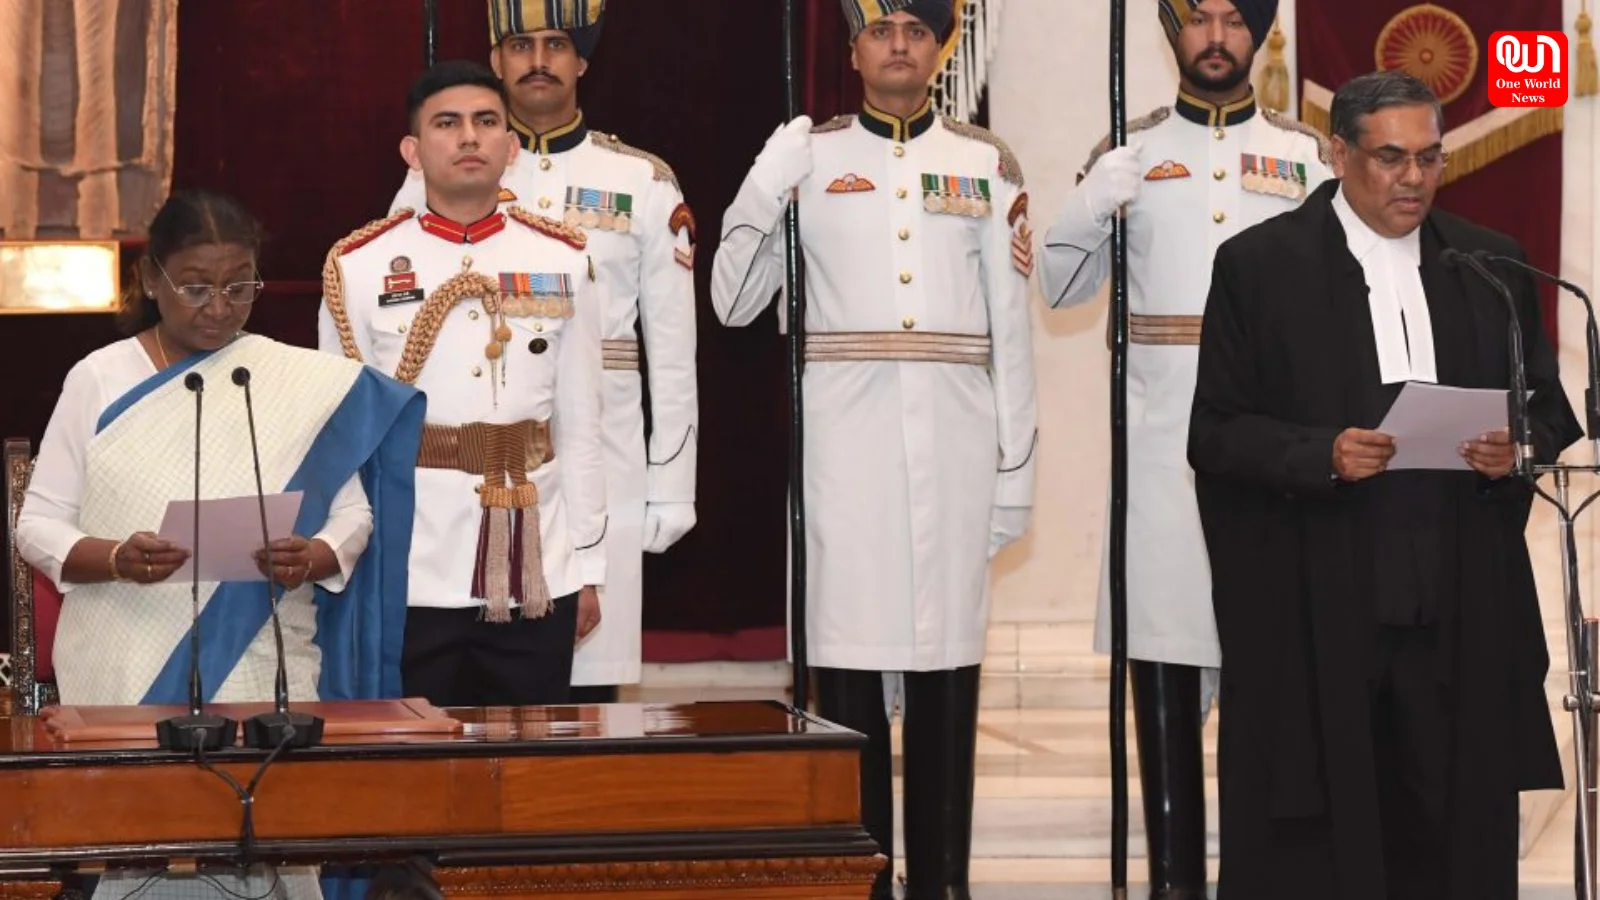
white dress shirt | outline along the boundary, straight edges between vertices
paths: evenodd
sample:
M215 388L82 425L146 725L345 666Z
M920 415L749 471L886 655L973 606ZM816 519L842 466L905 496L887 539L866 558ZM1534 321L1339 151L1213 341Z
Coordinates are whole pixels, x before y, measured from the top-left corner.
M1349 251L1362 266L1368 288L1368 298L1382 383L1389 384L1410 381L1437 382L1431 320L1420 272L1420 233L1416 229L1401 238L1386 238L1370 228L1353 210L1344 196L1341 186L1331 203L1346 234Z

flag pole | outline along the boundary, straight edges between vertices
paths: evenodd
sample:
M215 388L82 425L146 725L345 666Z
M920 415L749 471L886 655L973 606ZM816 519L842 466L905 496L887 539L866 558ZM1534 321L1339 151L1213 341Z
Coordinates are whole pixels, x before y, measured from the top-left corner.
M423 0L423 32L424 68L431 68L435 62L436 48L437 15L436 0Z
M806 545L803 444L803 371L804 367L803 274L801 269L799 223L797 199L791 199L784 218L786 293L787 372L790 391L789 503L790 589L790 647L793 669L793 705L800 710L808 709L810 692L807 652ZM798 77L799 13L797 0L783 0L784 73L786 121L792 121L801 114Z
M1126 562L1128 467L1127 424L1128 301L1127 260L1127 233L1125 219L1119 214L1113 218L1110 316L1112 325L1111 387L1111 499L1109 539L1109 582L1111 621L1110 730L1112 794L1111 877L1114 900L1126 900L1128 845L1128 770L1126 712L1127 650L1127 595ZM1111 0L1110 53L1110 90L1111 146L1120 147L1126 145L1126 0Z

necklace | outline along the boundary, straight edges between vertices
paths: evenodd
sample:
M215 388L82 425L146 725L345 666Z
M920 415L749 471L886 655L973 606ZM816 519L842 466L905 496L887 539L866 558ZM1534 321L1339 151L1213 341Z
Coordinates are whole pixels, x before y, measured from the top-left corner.
M157 348L161 358L161 365L162 371L170 365L159 331L159 326L152 329L155 337Z

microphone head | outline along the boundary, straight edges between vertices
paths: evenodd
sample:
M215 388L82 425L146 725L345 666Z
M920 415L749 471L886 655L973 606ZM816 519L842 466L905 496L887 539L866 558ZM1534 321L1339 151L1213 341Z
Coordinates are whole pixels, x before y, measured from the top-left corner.
M232 382L236 385L243 386L248 384L251 379L251 375L250 370L243 366L239 366L232 370L231 377Z
M204 386L204 380L203 376L196 372L189 372L184 379L184 384L187 389L191 391L198 392L202 391Z
M1441 261L1447 266L1453 267L1459 264L1467 255L1454 248L1446 248L1441 252L1440 257Z

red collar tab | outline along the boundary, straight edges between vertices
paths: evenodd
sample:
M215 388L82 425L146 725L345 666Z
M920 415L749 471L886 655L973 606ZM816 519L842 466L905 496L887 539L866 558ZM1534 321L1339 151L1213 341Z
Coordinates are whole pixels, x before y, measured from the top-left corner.
M447 218L428 212L419 217L418 222L424 231L436 237L458 244L471 244L480 243L503 229L507 223L504 213L496 212L470 225L463 225Z

